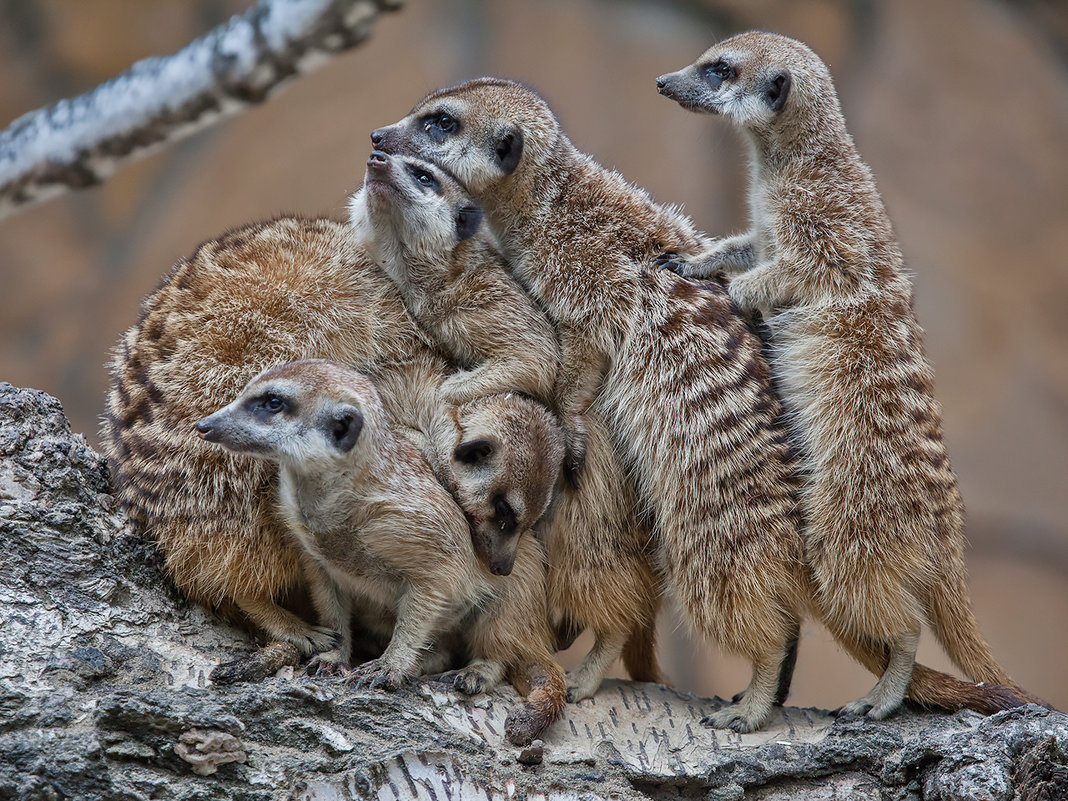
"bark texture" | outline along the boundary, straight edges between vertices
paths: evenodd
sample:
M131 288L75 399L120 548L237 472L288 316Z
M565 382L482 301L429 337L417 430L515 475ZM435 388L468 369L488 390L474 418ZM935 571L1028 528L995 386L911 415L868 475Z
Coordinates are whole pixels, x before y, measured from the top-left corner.
M73 436L58 401L42 392L0 386L0 591L0 799L322 799L678 799L982 799L1026 801L1068 799L1068 716L1033 706L985 718L974 713L946 715L905 712L884 723L836 720L825 711L786 707L765 731L747 735L710 731L697 721L722 703L646 683L610 682L591 700L571 707L539 748L517 752L502 737L504 716L516 697L509 687L467 700L428 680L400 692L355 691L329 680L304 678L288 667L263 682L218 686L208 676L217 663L253 651L249 638L183 601L168 583L152 545L129 528L112 501L106 465L79 434Z
M399 7L397 0L261 0L250 11L237 16L170 56L151 58L135 63L129 70L82 95L23 115L0 133L0 219L21 206L67 191L99 184L123 162L189 134L263 100L289 78L309 71L335 54L365 41L380 10Z

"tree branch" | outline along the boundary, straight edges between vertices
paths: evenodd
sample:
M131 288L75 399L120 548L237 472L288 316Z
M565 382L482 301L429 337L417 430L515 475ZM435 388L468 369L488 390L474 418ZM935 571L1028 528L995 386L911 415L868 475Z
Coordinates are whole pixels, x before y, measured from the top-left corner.
M0 134L0 219L27 205L70 191L98 184L124 163L260 102L289 78L311 71L332 56L364 41L379 11L397 8L398 0L265 0L171 55L141 60L124 73L81 95L23 115Z

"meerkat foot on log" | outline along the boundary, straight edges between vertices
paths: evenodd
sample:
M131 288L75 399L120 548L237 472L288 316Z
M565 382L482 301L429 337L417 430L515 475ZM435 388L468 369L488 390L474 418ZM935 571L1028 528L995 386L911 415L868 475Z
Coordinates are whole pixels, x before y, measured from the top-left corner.
M731 279L729 293L743 311L759 310L770 329L771 361L801 457L799 496L806 525L805 555L813 577L815 611L841 641L867 641L889 652L872 692L842 710L880 719L895 711L908 691L921 624L928 623L955 664L974 681L1011 686L978 630L968 599L964 561L963 506L944 446L940 407L933 395L933 371L923 352L923 332L913 312L912 285L870 169L861 159L848 132L827 67L806 45L781 35L753 32L736 35L710 48L693 65L657 79L658 90L687 109L720 115L745 132L752 151L751 232L725 241L681 270L685 275L707 275L729 264L752 266Z

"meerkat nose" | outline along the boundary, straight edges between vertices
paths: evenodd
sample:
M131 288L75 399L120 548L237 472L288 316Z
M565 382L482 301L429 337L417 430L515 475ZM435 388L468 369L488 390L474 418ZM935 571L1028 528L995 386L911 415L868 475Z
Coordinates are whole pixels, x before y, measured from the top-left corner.
M385 137L385 129L375 129L371 134L371 139L373 146L377 147L381 143Z
M210 439L214 429L213 424L209 418L202 419L195 424L195 426L200 436L205 439Z
M662 75L656 79L656 83L658 91L662 91L666 87L667 81L667 75Z

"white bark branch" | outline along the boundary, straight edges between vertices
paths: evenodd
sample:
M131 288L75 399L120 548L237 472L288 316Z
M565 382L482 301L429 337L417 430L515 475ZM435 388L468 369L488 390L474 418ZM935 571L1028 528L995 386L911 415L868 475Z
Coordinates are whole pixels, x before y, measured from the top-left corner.
M398 7L398 0L262 0L247 12L235 17L172 55L141 60L122 74L81 95L23 115L0 134L0 219L22 207L65 192L98 184L124 163L205 127L266 98L279 85L324 63L330 56L364 42L379 11Z

